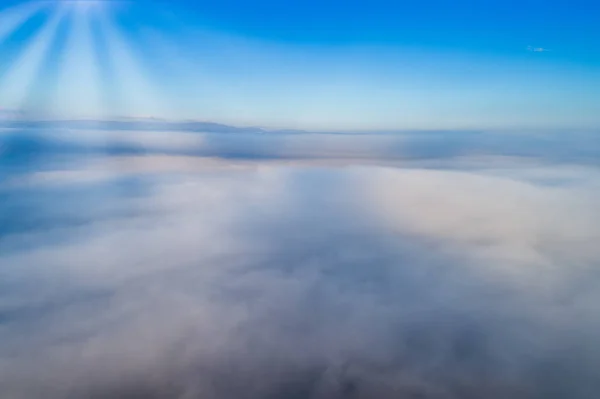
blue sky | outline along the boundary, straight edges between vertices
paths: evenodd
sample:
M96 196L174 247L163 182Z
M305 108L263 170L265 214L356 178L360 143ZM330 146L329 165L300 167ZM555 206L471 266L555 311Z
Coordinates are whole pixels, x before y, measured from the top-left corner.
M34 117L71 118L110 118L122 116L209 120L239 125L336 130L422 129L598 129L600 123L600 6L595 2L539 1L501 2L479 1L353 1L205 1L179 0L146 2L68 1L46 2L6 1L0 9L0 108L27 112Z

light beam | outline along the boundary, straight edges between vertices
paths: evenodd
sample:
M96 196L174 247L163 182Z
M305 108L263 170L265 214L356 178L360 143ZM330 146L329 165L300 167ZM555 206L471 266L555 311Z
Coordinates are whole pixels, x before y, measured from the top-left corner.
M102 113L100 97L100 76L95 58L95 50L92 36L90 19L92 15L90 3L95 6L94 2L79 2L69 2L69 13L71 17L71 27L65 49L65 56L62 69L58 79L58 87L55 112L60 115L80 118L85 117L99 117Z
M47 5L41 2L32 2L24 4L15 7L0 11L0 44L17 29L36 14L44 9Z
M0 102L3 106L15 109L21 109L25 99L28 95L31 87L40 74L43 73L42 68L43 62L56 36L57 31L60 24L65 15L64 9L60 6L52 15L40 31L28 45L25 51L15 62L4 76L0 80L0 85L2 89L0 92Z
M155 87L149 83L150 79L147 78L145 69L141 67L141 63L136 59L130 45L118 28L113 23L109 18L106 12L100 12L98 15L100 19L100 25L104 36L106 40L108 56L112 59L112 65L114 65L115 84L119 85L119 91L123 98L122 102L127 109L122 110L122 115L141 117L154 117L163 116L165 111L165 105L160 99Z

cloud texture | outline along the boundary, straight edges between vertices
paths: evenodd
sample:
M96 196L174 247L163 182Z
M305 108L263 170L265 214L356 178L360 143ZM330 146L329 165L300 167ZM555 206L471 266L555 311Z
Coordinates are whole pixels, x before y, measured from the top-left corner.
M600 173L595 167L502 158L443 159L433 166L416 164L401 168L350 161L339 167L319 160L266 162L258 160L179 158L180 168L162 168L161 157L147 156L131 170L128 162L115 170L107 163L52 170L54 178L41 186L33 173L2 191L5 207L22 216L16 219L5 215L0 264L0 396L10 398L179 398L186 399L289 398L450 399L475 398L596 399L600 388L599 303ZM101 180L86 178L110 170Z

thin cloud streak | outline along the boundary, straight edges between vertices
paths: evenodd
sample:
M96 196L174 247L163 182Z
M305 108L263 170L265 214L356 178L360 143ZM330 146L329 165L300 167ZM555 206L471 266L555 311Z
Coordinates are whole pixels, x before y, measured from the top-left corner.
M553 50L551 50L546 48L540 47L528 46L527 49L528 51L533 52L549 52Z

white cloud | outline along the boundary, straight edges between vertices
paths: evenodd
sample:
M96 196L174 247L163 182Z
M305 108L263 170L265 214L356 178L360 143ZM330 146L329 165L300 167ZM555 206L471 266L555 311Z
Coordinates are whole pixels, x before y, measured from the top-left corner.
M444 399L471 395L489 398L533 398L568 388L570 398L587 399L586 390L597 386L600 361L595 334L599 323L596 267L599 256L598 186L593 183L597 170L523 165L488 170L451 171L370 167L324 168L320 162L308 168L290 161L251 168L212 169L194 173L151 175L142 195L114 194L115 215L56 229L7 237L3 244L6 254L0 262L0 281L10 284L2 292L0 312L7 321L0 327L0 382L5 396L20 398L88 397L225 398L302 397L321 398L388 398L411 394ZM532 176L571 178L568 184L553 186L538 183ZM34 245L28 252L16 249L23 241ZM92 213L98 206L93 200L83 208ZM578 373L563 373L565 364ZM53 238L53 245L35 245Z

